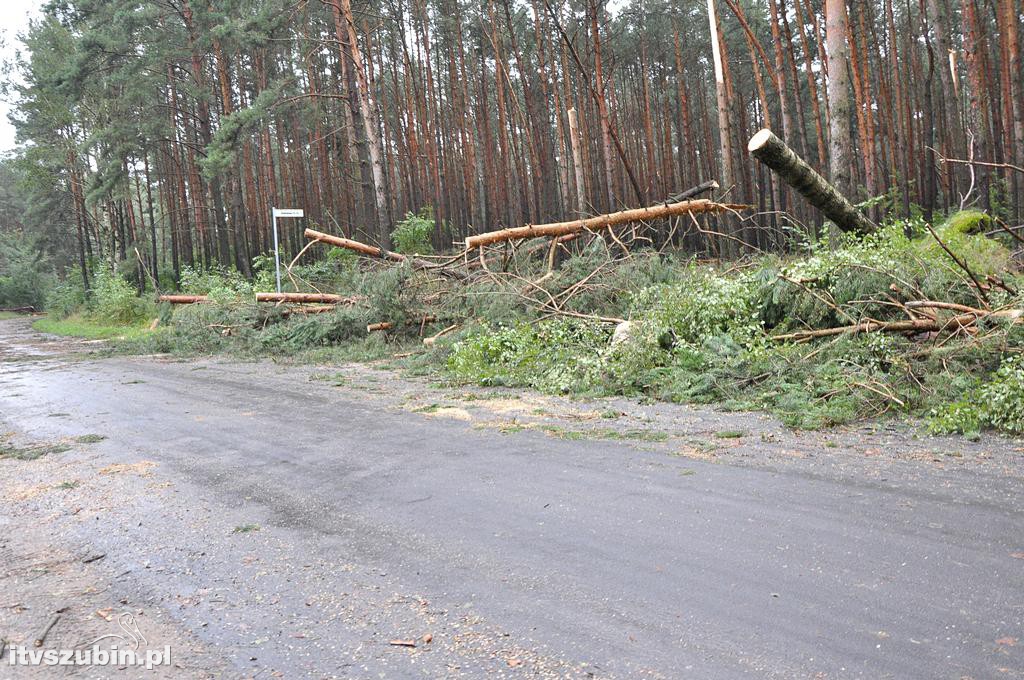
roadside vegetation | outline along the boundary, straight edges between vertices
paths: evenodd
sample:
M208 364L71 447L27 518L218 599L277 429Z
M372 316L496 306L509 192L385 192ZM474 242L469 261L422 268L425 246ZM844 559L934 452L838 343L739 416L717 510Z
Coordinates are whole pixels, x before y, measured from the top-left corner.
M286 270L287 291L339 293L348 300L325 313L305 314L300 307L253 303L254 291L273 290L273 261L257 257L252 281L233 271L183 271L180 292L208 296L208 303L170 307L139 298L124 277L102 269L89 301L68 282L55 288L48 299L52 318L39 325L60 332L61 324L105 329L93 337L120 337L120 351L292 358L305 361L383 359L457 383L530 387L541 392L593 396L616 395L774 412L790 427L811 429L882 416L924 416L931 432L973 434L983 429L1024 433L1024 364L1019 355L1024 328L1013 315L993 314L968 327L940 332L845 332L818 338L799 335L809 330L836 329L867 320L883 324L909 318L954 319L958 309L1020 310L1022 278L1011 251L1015 244L981 212L954 213L930 235L921 220L894 222L869 237L794 243L791 256L762 255L724 264L640 248L625 256L618 245L595 236L568 255L550 272L536 254L509 251L505 260L456 283L406 265L388 266L333 247L322 260ZM908 303L941 300L941 307L909 309ZM388 330L369 333L368 324L390 322ZM980 292L973 278L994 282ZM158 318L156 331L144 330Z

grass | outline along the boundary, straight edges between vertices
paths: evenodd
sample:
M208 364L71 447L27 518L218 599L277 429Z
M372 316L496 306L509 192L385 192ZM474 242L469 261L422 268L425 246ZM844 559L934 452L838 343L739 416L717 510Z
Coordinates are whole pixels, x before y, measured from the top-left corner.
M0 311L0 321L12 319L21 317L23 315L19 313L15 312L4 311Z
M233 534L242 534L254 532L258 531L262 528L257 524L243 524L235 527L232 531Z
M0 459L8 459L29 461L37 459L47 455L63 453L69 450L72 446L62 443L39 444L23 447L19 447L5 442L0 444Z
M43 317L33 323L33 328L37 331L54 335L73 337L94 340L110 339L129 340L136 340L144 337L153 332L147 326L139 325L111 325L97 322L79 315L74 315L60 320L49 317Z
M575 441L582 440L626 440L650 442L665 442L671 437L667 432L652 430L637 429L621 431L609 428L601 428L586 430L573 430L554 425L549 425L541 428L545 433L556 438Z
M87 434L77 437L76 440L77 442L83 444L91 444L98 443L105 440L106 436L98 434Z

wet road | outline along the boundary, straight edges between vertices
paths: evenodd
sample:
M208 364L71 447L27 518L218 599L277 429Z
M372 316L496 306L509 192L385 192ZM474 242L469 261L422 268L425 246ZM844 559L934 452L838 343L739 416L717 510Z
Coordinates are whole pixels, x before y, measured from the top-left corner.
M146 477L126 475L99 521L67 520L65 531L106 551L115 587L166 609L179 625L222 653L240 677L275 671L285 677L385 677L960 678L1024 678L1024 523L1019 476L972 478L965 488L984 487L983 497L936 478L935 488L899 487L878 479L864 480L717 464L675 457L613 441L572 441L532 432L498 433L461 421L383 408L364 392L312 382L304 370L273 365L130 358L78 361L31 356L13 322L0 322L5 353L0 383L0 411L6 426L38 441L91 432L107 436L81 464L153 464ZM418 640L414 650L388 644L392 639Z

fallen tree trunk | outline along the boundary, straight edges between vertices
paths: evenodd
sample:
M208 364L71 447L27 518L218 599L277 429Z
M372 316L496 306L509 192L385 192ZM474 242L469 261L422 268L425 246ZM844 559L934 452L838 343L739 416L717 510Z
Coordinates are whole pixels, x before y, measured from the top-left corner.
M38 311L35 307L31 306L21 306L23 307L5 308L0 308L0 312L19 313L23 313L34 314Z
M808 330L773 336L774 341L805 340L840 335L848 333L875 332L904 332L917 333L950 331L973 326L980 320L989 318L1008 319L1018 324L1024 316L1024 310L1016 309L1007 309L994 312L986 312L982 310L974 310L943 319L928 318L883 322L870 320L850 325L832 328ZM913 308L959 309L965 307L951 303L921 301ZM910 308L912 303L906 303Z
M628 210L602 215L580 220L509 228L471 236L466 239L466 247L470 250L495 243L537 237L552 237L605 229L621 224L656 220L683 214L693 214L711 212L715 213L746 208L748 206L720 204L706 199L697 199Z
M366 256L386 259L397 262L403 262L407 259L405 255L350 239L333 235L307 228L304 233L307 238L356 252Z
M159 302L166 302L172 304L193 304L207 302L209 298L205 295L161 295L157 298Z
M842 231L860 234L867 234L878 228L848 201L842 194L804 161L769 129L762 129L751 138L748 144L748 151L761 162L767 166L805 198L809 203L820 211Z
M365 256L388 260L395 262L410 262L414 268L424 270L433 270L443 275L455 278L464 278L463 274L447 268L443 265L391 251L350 239L329 234L311 229L306 229L304 234L307 238L334 246L354 251Z
M256 293L256 302L263 302L286 303L331 303L336 304L350 302L350 299L340 295L321 293L286 293L265 292L261 293Z

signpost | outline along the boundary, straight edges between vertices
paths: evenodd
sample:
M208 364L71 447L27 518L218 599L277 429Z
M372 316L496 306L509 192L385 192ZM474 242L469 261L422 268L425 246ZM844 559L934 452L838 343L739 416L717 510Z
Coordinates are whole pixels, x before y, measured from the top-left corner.
M300 209L286 209L272 208L273 228L275 259L276 281L277 293L282 292L281 287L281 279L279 249L279 241L277 223L278 218L300 218L304 217L304 210Z

